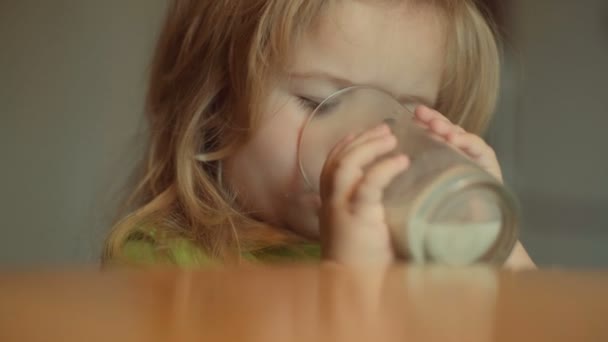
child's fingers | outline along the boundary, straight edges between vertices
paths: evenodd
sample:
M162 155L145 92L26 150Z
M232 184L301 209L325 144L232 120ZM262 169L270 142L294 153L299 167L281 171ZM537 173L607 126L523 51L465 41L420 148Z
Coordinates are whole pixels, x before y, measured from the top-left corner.
M476 135L467 133L455 133L451 134L447 137L447 141L454 146L458 148L473 158L479 158L485 156L494 158L494 150L480 137Z
M391 135L391 131L388 125L384 124L375 127L367 130L361 133L352 140L348 145L344 147L342 151L339 155L344 155L349 153L360 146L365 144L378 138L389 136Z
M433 120L435 119L439 119L450 122L449 121L446 117L439 112L426 106L422 105L420 105L415 109L414 114L414 118L419 121L423 123L428 123Z
M334 160L335 156L342 152L342 150L356 138L356 134L349 134L346 136L335 145L330 151L328 155L326 160L329 161Z
M452 123L452 122L439 112L425 106L419 106L415 112L414 121L417 125L430 130L436 134L444 137L452 132L465 133L465 130L461 127Z
M326 159L321 172L320 181L320 194L322 199L326 198L327 194L331 194L328 190L334 187L332 177L328 177L328 173L334 169L332 165L337 155L342 152L345 146L352 142L356 138L355 134L351 133L346 136L335 145L330 151Z
M460 134L459 132L463 131L459 127L452 124L447 121L440 119L432 119L428 125L427 129L429 134L433 139L444 142L449 140L447 139L455 134Z
M415 119L418 123L426 126L432 138L445 141L453 145L470 157L477 160L486 159L490 160L495 159L495 154L493 149L480 137L476 135L467 133L462 127L453 124L440 113L425 106L419 106L416 111L416 115Z
M352 195L352 204L355 211L359 210L363 207L371 203L379 203L382 199L384 190L395 177L407 169L410 165L410 161L408 157L404 155L400 155L383 160L371 167L362 179L354 193Z
M331 160L335 158L339 155L343 153L346 148L351 148L351 146L359 144L359 142L369 140L379 136L387 135L390 131L389 127L384 124L380 125L362 132L358 134L353 133L349 134L335 145L330 152L326 160Z
M369 141L365 144L359 145L338 158L330 164L327 176L333 177L333 185L331 191L332 195L339 198L346 199L354 184L360 181L363 174L363 168L367 165L371 163L377 158L389 152L395 148L397 144L396 138L391 135L377 137Z
M476 135L468 133L455 133L448 136L447 141L449 144L455 147L477 163L491 174L495 176L498 180L502 181L502 173L494 149L490 146L480 137Z
M455 126L448 121L447 120L437 119L432 119L429 123L429 127L431 131L432 132L443 137L445 137L451 133L456 131L456 126Z
M325 198L327 194L333 194L335 188L339 188L342 189L344 185L336 184L333 178L337 167L337 163L343 164L342 158L350 152L354 147L381 137L386 136L391 132L387 125L383 124L370 129L369 129L358 134L352 133L348 135L335 145L330 152L326 160L321 176L321 192L322 198ZM356 177L354 173L352 177Z

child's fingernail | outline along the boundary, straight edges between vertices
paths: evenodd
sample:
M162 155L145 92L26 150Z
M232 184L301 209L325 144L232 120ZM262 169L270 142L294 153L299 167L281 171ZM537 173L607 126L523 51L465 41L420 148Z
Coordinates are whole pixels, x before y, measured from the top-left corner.
M406 155L400 155L398 158L400 163L402 166L406 166L409 165L410 161L409 157Z
M348 141L352 140L355 136L355 134L351 133L347 135L343 138L343 141Z
M372 129L377 132L386 133L390 132L389 126L385 123L383 123Z
M429 107L428 107L424 105L419 105L416 109L416 113L424 115L428 115L430 111L429 112Z

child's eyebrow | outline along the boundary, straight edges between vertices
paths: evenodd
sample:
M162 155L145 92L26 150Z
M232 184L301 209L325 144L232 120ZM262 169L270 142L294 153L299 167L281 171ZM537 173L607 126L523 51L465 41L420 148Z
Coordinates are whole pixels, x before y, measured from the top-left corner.
M358 85L362 85L347 79L333 75L325 71L311 71L307 72L292 72L288 74L289 79L312 80L318 80L325 81L333 85L336 90ZM435 101L425 96L407 94L398 96L385 89L379 87L375 87L395 96L400 103L410 103L414 102L420 104L433 108Z

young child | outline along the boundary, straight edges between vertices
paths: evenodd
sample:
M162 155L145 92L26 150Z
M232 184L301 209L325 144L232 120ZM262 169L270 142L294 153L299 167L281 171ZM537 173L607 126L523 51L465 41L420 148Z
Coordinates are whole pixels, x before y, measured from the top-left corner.
M387 264L395 259L381 202L382 192L393 177L407 170L410 162L407 156L376 160L396 147L396 139L383 125L344 139L334 147L324 168L322 197L308 192L297 168L297 141L307 117L320 101L339 89L352 85L370 85L396 96L420 99L415 115L419 125L458 148L498 178L502 176L493 150L479 136L485 129L495 105L499 80L499 55L492 31L471 0L174 0L170 7L153 62L147 101L150 137L149 148L139 182L133 194L133 212L117 224L106 242L104 262L170 263L182 266L235 263L244 260L262 262L279 261L326 260L348 265ZM518 268L534 265L519 243L506 265Z

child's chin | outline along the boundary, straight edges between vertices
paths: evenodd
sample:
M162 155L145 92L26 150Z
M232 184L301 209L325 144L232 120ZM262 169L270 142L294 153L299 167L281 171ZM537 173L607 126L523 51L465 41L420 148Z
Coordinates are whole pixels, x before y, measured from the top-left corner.
M289 226L289 229L298 234L315 240L319 238L318 212L320 207L320 199L316 195L317 199L311 198L304 198L295 205L291 205L287 211L285 219Z
M296 224L291 224L290 230L299 235L308 239L315 240L319 240L320 238L319 230L318 225L315 220L314 224L305 224L301 221Z
M290 196L283 205L284 209L280 215L284 215L282 221L286 223L287 227L286 228L297 234L307 238L316 240L319 239L319 210L321 207L321 198L315 193L308 192L306 193L300 193L296 196Z

